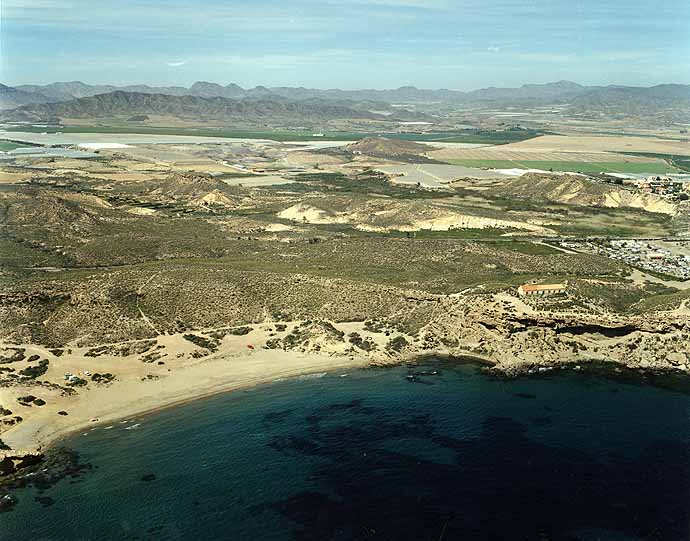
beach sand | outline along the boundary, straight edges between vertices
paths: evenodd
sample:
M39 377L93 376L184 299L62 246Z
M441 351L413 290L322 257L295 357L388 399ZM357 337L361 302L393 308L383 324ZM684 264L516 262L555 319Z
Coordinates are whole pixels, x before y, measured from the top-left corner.
M371 362L367 356L348 354L346 344L319 352L286 351L279 349L261 349L259 343L268 333L262 329L257 329L245 336L231 336L224 339L217 352L198 358L193 355L200 349L179 335L163 335L156 338L157 345L152 351L168 354L162 358L165 364L142 362L142 354L124 356L108 355L93 357L84 355L90 348L69 348L58 358L45 348L31 344L10 346L24 348L27 355L37 354L50 360L50 370L37 380L58 385L50 386L34 382L18 384L0 388L0 404L23 418L23 422L11 427L5 427L0 437L4 443L12 448L11 454L25 454L45 449L62 437L85 428L153 411L209 395L305 374L365 366ZM67 372L89 381L88 386L75 388L76 394L67 395L58 386L66 387L64 376ZM113 373L117 379L107 384L95 384L85 373ZM17 399L31 394L45 401L45 405L22 406ZM62 410L68 415L59 415Z

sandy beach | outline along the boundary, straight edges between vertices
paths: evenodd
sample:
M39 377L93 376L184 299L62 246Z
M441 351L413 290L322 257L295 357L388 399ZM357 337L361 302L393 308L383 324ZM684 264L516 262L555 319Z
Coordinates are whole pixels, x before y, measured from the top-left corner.
M88 427L150 412L207 396L296 376L364 366L370 362L368 357L334 351L306 352L254 348L253 344L266 336L266 329L257 329L247 335L228 337L217 352L198 358L199 349L180 335L159 336L156 341L156 351L164 355L159 362L141 362L142 354L122 356L106 355L96 357L85 355L91 348L70 348L58 356L45 348L31 344L4 346L24 349L26 355L38 355L50 359L50 370L35 382L0 388L0 404L22 418L21 422L4 430L0 435L3 443L13 449L7 453L13 455L42 451L62 437ZM73 394L66 394L65 374L71 374L89 380L88 385L75 387ZM110 373L116 377L113 381L103 384L94 384L88 376L97 373ZM45 401L44 405L22 405L17 399L31 394Z

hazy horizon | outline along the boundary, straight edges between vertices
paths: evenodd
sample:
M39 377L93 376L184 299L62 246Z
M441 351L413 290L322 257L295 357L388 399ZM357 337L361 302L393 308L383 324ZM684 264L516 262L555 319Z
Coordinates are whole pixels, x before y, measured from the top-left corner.
M422 90L446 90L467 93L488 88L520 88L526 86L533 86L564 83L572 83L587 87L629 87L636 86L642 88L647 88L666 85L690 85L690 83L680 83L673 81L668 81L647 85L622 85L614 82L600 85L588 85L568 80L517 83L513 85L492 85L484 87L470 88L462 90L448 87L426 87L415 85L402 85L395 87L383 87L365 86L348 88L319 86L307 87L303 85L266 85L260 83L256 85L242 85L235 81L221 82L210 80L196 80L189 84L139 82L105 83L98 81L70 80L57 80L32 83L20 82L10 84L0 80L0 84L6 84L10 86L19 87L24 85L43 86L54 84L83 84L91 86L112 86L122 88L136 86L147 86L152 88L165 87L181 87L188 88L197 83L204 83L217 84L224 87L235 84L246 90L250 90L257 87L278 88L282 87L289 88L304 88L325 91L333 90L354 91L386 91L397 90L407 87L412 87Z
M246 88L257 86L301 86L313 88L386 89L410 86L467 91L491 86L502 87L567 80L586 85L652 86L668 82L690 84L690 3L678 0L657 4L616 0L605 5L591 0L576 2L519 1L377 0L289 0L282 3L240 0L230 6L218 0L208 0L202 8L177 0L166 2L86 2L82 0L3 0L0 10L2 22L1 79L6 85L39 84L54 81L81 81L88 84L186 86L198 81L234 82ZM149 82L141 83L143 71Z

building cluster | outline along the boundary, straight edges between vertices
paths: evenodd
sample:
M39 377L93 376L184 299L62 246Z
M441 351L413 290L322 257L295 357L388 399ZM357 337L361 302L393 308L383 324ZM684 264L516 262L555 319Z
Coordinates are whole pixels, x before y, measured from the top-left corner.
M683 193L683 183L674 179L657 176L653 176L635 181L637 188L646 193L653 194L672 199L679 199Z
M630 265L641 269L671 276L681 279L690 279L690 255L675 254L667 249L646 241L634 240L613 240L609 241L585 242L562 242L563 246L579 250L583 250L601 255L624 262Z

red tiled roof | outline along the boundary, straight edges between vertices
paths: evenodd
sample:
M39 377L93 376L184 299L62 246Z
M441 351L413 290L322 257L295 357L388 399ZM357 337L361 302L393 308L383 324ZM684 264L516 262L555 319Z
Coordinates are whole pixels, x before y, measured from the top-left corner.
M519 287L526 292L540 291L549 290L561 290L567 287L563 284L526 284Z

